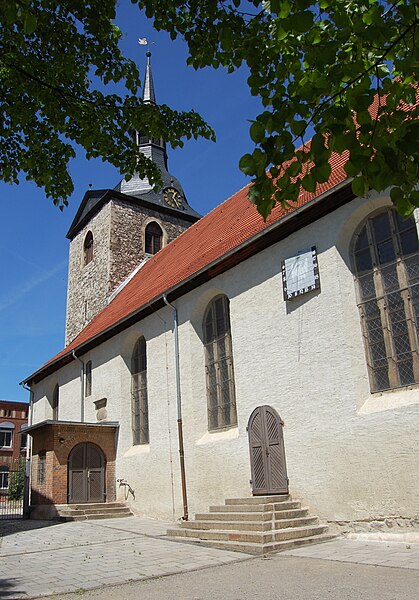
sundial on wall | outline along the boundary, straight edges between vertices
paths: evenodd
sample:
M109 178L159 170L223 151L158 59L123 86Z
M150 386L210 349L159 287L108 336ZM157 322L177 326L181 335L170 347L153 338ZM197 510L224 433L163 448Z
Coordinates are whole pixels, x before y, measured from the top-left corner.
M282 269L283 291L285 300L291 300L296 297L320 288L320 283L316 247L314 246L308 251L303 251L292 257L285 259L282 263Z

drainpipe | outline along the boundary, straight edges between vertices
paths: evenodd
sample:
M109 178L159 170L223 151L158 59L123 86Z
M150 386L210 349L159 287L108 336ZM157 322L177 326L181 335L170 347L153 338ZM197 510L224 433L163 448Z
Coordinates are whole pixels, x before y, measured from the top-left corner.
M187 497L186 478L184 454L183 431L181 397L180 374L179 342L178 331L178 315L177 308L168 302L166 295L163 295L163 299L166 305L172 308L173 312L173 326L174 334L175 356L175 367L176 387L177 409L178 439L180 464L182 490L183 504L183 520L188 522L188 504Z
M80 419L82 423L83 423L85 419L84 416L84 373L85 365L83 361L78 357L77 358L76 353L73 349L72 354L72 355L74 359L78 360L81 365L80 374L81 397L80 414Z
M24 489L23 512L23 516L26 520L30 518L30 493L31 485L30 487L31 467L32 441L32 437L27 433L26 453L25 472L25 485ZM29 391L30 395L29 406L29 412L28 425L31 426L33 422L33 412L34 394L33 390L22 382L20 384L25 390Z

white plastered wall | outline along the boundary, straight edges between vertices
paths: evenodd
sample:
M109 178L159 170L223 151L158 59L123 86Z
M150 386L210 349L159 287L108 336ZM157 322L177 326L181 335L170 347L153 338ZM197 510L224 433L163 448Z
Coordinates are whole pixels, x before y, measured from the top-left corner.
M419 512L419 484L417 473L419 454L419 390L415 388L370 395L353 275L350 268L350 244L354 231L369 213L390 203L389 198L373 195L367 200L355 200L175 301L179 311L180 362L187 484L190 514L206 511L211 504L222 503L226 497L250 495L250 469L246 425L254 407L269 403L284 420L284 437L291 494L302 499L324 519L344 521L369 520L388 517L418 518ZM125 478L135 491L135 500L128 494L127 499L137 513L160 518L179 518L182 514L182 504L177 441L174 347L171 309L166 307L83 356L83 361L93 360L93 394L84 400L86 421L96 421L95 401L107 397L107 420L120 422L116 478ZM202 324L203 315L209 300L221 292L229 296L238 417L238 427L214 433L208 433ZM132 350L140 334L146 338L150 445L132 447L130 381L129 369ZM71 421L80 419L79 365L73 362L36 386L34 421L48 418L48 397L57 382L60 386L60 418ZM286 303L283 298L280 261L314 245L317 249L321 289ZM120 488L121 498L125 499L124 488Z

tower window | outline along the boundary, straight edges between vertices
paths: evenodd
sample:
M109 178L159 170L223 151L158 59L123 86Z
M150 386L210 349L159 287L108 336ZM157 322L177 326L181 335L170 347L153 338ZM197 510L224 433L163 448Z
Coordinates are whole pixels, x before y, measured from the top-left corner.
M93 236L90 230L86 235L84 242L84 265L86 265L90 263L93 259Z
M147 225L145 232L145 252L148 254L154 255L162 248L163 232L160 226L156 222L152 222Z

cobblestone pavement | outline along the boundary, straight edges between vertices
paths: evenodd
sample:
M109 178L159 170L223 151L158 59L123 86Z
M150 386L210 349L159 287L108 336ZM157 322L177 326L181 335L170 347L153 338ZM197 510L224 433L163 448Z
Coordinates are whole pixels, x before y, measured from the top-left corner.
M0 598L7 600L38 597L48 595L76 592L80 595L89 590L105 586L117 586L131 582L240 562L251 559L249 555L208 548L203 546L170 541L165 538L166 529L174 524L141 519L137 517L63 523L40 521L0 521ZM309 559L399 568L419 571L419 544L414 543L343 539L338 539L326 543L305 547L275 555L275 561L299 558L303 561Z
M4 527L0 551L0 598L6 600L36 597L73 591L82 591L106 585L114 585L142 579L193 570L248 559L247 555L170 541L164 538L167 528L174 524L142 520L135 516L122 519L95 520L54 524L41 521L11 521Z

